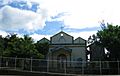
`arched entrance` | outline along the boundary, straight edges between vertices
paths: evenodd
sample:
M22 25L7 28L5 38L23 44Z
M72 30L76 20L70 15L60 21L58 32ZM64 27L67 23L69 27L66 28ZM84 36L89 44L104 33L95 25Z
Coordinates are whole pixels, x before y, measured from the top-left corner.
M62 69L66 67L67 65L66 60L67 62L67 58L65 54L61 54L57 56L57 61L58 59L57 63L57 67L60 69Z

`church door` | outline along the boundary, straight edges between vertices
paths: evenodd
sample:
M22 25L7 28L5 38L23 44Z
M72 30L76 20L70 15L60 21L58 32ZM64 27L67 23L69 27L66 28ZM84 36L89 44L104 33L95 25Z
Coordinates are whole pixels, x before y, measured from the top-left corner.
M60 54L59 56L58 54L58 58L57 56L58 61L57 65L59 69L67 68L66 67L66 63L67 59L66 55L62 54Z

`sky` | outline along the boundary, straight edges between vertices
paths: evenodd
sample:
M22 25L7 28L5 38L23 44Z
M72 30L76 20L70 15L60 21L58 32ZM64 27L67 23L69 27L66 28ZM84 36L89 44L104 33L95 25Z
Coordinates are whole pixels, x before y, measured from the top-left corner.
M44 37L50 39L50 37L57 33L61 31L61 27L65 27L62 30L67 33L73 36L75 37L73 38L81 37L87 40L90 35L94 34L99 30L101 30L100 24L103 19L105 24L109 23L115 25L120 25L120 8L119 10L120 5L120 1L118 0L0 0L0 35L5 36L10 33L15 33L19 35L20 37L26 34L33 38L35 41L39 40Z

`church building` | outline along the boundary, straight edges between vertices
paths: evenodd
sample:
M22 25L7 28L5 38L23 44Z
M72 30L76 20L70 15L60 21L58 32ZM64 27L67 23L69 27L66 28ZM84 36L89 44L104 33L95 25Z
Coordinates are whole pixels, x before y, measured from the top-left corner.
M55 68L63 68L64 66L64 62L65 64L65 66L68 67L79 67L83 65L79 64L83 61L86 61L87 57L86 59L87 55L86 54L86 47L87 49L86 44L86 40L82 39L84 38L79 37L75 39L74 38L74 37L62 31L60 31L60 32L54 35L50 38L49 45L50 43L49 48L49 50L47 58L48 62L49 61L48 65L50 66L48 67ZM76 61L76 63L72 62L75 61ZM46 41L45 39L44 37L44 41Z

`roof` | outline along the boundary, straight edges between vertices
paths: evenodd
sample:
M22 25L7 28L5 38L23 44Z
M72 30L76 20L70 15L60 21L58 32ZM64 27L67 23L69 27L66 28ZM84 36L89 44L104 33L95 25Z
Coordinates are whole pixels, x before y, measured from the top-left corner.
M74 37L62 31L60 31L60 32L52 36L51 38L54 37L59 34L63 33L73 38Z
M79 37L74 40L74 41L78 39L83 39L81 40L88 41L80 37Z
M46 43L45 42L51 43L50 42L48 39L44 37L45 38L43 38L38 42L42 43Z

